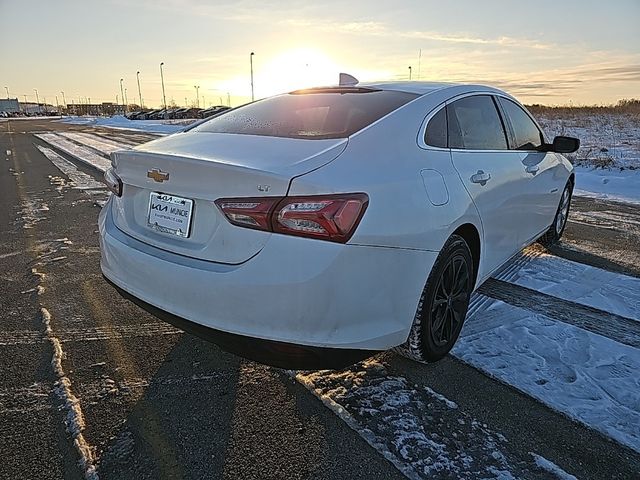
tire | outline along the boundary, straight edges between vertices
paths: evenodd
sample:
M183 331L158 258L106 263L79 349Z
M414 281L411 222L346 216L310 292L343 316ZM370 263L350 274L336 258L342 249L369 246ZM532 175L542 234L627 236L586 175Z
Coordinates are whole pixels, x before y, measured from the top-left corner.
M421 295L412 326L407 341L393 350L408 358L421 362L435 362L446 356L456 342L465 319L474 282L472 253L463 238L454 234L448 239L438 256Z
M546 247L552 246L558 243L563 233L566 226L569 214L572 196L573 186L570 180L566 185L561 197L557 211L552 224L547 231L538 239L538 243Z

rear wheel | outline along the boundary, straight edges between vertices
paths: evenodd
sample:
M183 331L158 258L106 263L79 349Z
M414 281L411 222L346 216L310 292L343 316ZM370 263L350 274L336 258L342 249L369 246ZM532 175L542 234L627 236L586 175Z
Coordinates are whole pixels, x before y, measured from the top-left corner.
M473 263L470 250L464 239L457 235L452 235L446 243L437 258L431 273L423 290L411 330L406 343L394 349L399 353L414 360L425 362L434 362L446 356L456 342L465 319L473 286Z
M560 239L565 228L569 214L573 187L570 181L568 182L563 192L553 223L544 235L538 239L539 243L545 246L550 246L556 244Z

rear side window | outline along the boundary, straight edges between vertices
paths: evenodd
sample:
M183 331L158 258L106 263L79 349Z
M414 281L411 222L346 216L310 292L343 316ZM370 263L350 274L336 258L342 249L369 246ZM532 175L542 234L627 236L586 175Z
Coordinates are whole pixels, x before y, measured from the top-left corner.
M537 126L527 113L518 105L512 101L501 97L499 100L503 108L511 123L514 133L515 143L511 148L522 150L535 150L543 144L543 139L542 134Z
M425 135L425 143L430 146L445 148L447 148L447 127L446 108L443 108L430 119L427 125Z
M348 137L408 102L419 96L415 94L402 92L355 88L351 89L324 89L300 91L269 98L246 105L214 118L192 129L192 131L269 136L308 139L327 139Z
M447 106L447 115L449 146L451 148L482 150L500 150L507 149L507 143L506 136L502 122L493 99L487 95L477 95L463 98L454 102Z

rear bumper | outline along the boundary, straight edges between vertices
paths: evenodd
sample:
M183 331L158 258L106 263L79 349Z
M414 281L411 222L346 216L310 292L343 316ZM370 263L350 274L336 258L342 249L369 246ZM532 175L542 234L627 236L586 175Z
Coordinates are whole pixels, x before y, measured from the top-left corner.
M116 228L111 217L110 201L101 212L99 221L102 271L105 277L124 292L155 309L159 317L161 312L220 332L273 342L309 347L375 351L384 350L402 343L406 340L423 286L437 254L435 252L338 244L274 234L259 254L238 266L204 261L173 254L133 239Z
M105 277L106 281L110 284L124 297L158 318L184 331L216 344L226 351L261 363L281 368L301 370L334 369L340 369L364 359L378 352L377 350L343 349L306 346L260 339L228 333L195 323L162 310L128 293Z

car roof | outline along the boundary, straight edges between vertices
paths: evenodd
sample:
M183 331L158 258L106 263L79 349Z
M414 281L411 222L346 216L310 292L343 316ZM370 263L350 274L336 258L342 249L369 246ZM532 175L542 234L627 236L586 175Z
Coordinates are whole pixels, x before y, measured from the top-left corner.
M455 90L456 94L463 93L466 91L475 92L505 93L496 88L484 85L447 82L406 81L400 81L398 82L362 82L357 84L357 87L372 88L387 90L399 91L421 95L429 94L438 91L448 89Z

